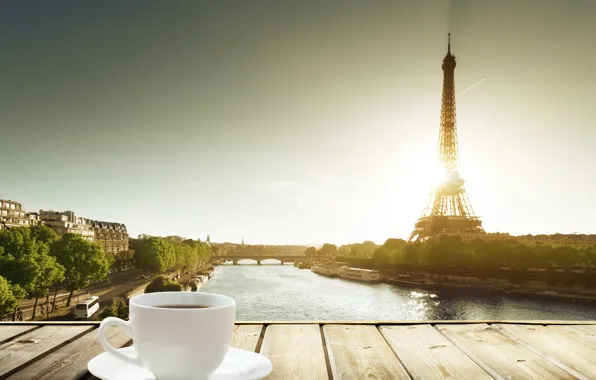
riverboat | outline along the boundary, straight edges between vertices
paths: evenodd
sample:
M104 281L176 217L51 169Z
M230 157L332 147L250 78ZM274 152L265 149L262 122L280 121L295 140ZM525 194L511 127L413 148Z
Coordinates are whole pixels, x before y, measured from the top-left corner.
M338 269L338 276L345 279L358 281L371 282L378 282L382 279L379 271L359 268L352 268L347 266L343 266Z
M436 289L440 287L440 286L427 279L413 279L408 276L400 276L396 277L392 277L384 281L389 284L401 286L414 288L429 289Z
M337 277L338 275L338 269L337 265L333 264L315 264L311 267L311 271L318 274L330 277Z

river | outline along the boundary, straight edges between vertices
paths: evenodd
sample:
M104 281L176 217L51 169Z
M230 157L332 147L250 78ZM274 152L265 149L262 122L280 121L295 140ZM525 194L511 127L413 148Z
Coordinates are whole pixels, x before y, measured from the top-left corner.
M500 296L480 296L444 294L437 292L404 288L386 284L369 284L322 276L290 265L222 265L215 268L215 276L202 286L201 291L224 294L233 297L237 304L237 320L248 321L279 320L348 320L352 321L367 320L573 320L591 320L596 318L596 306L565 302L530 300Z

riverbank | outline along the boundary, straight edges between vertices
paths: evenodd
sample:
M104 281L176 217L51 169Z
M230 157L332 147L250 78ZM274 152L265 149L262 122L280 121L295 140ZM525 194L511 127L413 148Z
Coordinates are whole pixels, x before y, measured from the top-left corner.
M585 280L591 273L589 269L566 269L556 268L550 271L540 268L532 268L525 270L513 270L509 268L503 268L499 273L489 272L467 268L459 270L455 268L443 268L444 273L438 272L441 268L435 268L434 272L418 271L412 268L398 270L382 270L382 282L392 285L408 288L467 294L500 295L541 300L552 300L583 303L596 304L596 287L590 279ZM345 263L353 268L372 269L364 265L359 265L355 263Z
M525 284L511 284L508 280L502 279L498 280L492 279L482 281L474 277L472 281L466 281L465 277L457 276L457 279L449 278L451 276L444 276L426 273L419 273L417 277L412 277L410 274L393 277L385 276L383 282L388 284L415 289L421 289L438 291L481 294L488 295L502 295L529 299L548 300L566 301L596 304L596 290L588 290L584 289L581 293L572 293L568 292L568 288L559 288L551 286L545 289L539 289L546 284L534 281L529 283L530 286L522 286Z
M386 283L407 288L449 291L453 292L504 295L532 299L566 301L596 304L596 267L514 267L504 266L496 268L492 267L456 266L427 266L400 264L391 264L389 269L385 266L380 267L380 263L374 261L370 258L360 257L338 256L334 260L348 263L353 267L367 269L376 269L380 270Z

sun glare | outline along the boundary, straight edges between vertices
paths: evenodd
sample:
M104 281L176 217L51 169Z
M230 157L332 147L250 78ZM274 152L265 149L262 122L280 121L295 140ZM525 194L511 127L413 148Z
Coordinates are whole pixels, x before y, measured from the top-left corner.
M433 162L432 169L430 173L430 185L435 188L448 181L449 177L448 173L444 166L437 162Z

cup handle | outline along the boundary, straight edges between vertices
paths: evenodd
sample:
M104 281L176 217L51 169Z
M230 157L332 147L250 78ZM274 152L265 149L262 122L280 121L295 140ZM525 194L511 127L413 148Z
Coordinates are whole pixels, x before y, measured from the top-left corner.
M125 321L121 319L113 317L107 317L101 321L98 336L99 341L104 350L109 354L125 362L138 366L143 366L140 357L136 352L132 355L123 353L119 350L115 348L108 342L105 334L108 327L113 325L122 328L128 336L132 338L132 334L130 322Z

